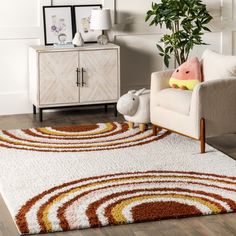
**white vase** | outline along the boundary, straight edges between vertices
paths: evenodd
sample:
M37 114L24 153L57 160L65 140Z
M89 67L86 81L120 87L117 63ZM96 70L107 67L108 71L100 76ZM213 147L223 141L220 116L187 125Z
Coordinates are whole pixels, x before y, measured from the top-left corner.
M72 42L73 42L74 45L80 47L78 46L83 46L84 45L84 41L80 32L77 32L74 37Z

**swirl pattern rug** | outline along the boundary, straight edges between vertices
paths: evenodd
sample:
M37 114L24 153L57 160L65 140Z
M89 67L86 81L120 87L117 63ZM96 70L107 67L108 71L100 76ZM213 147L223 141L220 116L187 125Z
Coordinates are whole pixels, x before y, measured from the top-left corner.
M166 132L160 136L154 137L150 131L142 133L137 130L128 130L128 126L126 123L122 124L112 123L100 123L102 124L80 126L64 127L56 127L54 128L50 127L22 130L1 131L0 135L0 146L9 148L25 150L47 152L84 152L100 150L110 150L118 148L123 148L146 144L160 138L162 138L169 134Z
M93 125L87 125L64 127L49 127L33 129L0 131L0 190L20 234L31 234L71 230L158 220L236 212L236 162L231 158L209 146L205 154L199 154L199 143L190 139L170 133L164 130L159 132L157 136L153 136L151 129L141 133L138 128L128 129L128 124L112 122Z

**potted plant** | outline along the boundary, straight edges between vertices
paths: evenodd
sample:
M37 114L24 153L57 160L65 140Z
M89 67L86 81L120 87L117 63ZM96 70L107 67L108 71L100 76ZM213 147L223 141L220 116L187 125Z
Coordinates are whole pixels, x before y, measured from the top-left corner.
M160 56L164 57L164 62L167 67L169 67L169 60L173 54L179 66L180 65L187 60L190 52L195 45L207 45L203 42L202 37L204 31L209 31L211 30L205 26L212 20L212 17L207 10L206 5L202 3L202 0L161 0L161 3L152 3L151 10L148 11L146 17L145 21L150 21L150 26L154 25L157 26L163 27L163 24L171 33L166 34L162 37L160 42L165 46L163 47L159 44L156 45L159 51Z

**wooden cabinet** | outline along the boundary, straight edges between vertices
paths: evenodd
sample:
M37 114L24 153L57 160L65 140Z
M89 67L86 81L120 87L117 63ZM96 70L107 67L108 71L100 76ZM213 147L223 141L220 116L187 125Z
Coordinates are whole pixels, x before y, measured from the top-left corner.
M85 84L80 91L80 102L86 102L103 101L116 100L119 92L119 82L116 76L113 76L118 74L117 59L117 50L107 50L105 51L84 51L80 53L80 64L83 71L83 76L84 76L83 80Z
M39 53L39 82L39 103L34 105L45 106L50 105L78 103L79 99L79 90L76 84L76 68L78 68L78 52L47 52L43 53Z
M36 108L38 108L40 113L40 120L42 120L42 111L45 109L94 104L116 104L117 101L120 95L120 53L119 46L112 44L101 46L97 44L71 49L56 49L52 47L39 46L31 47L29 51L30 85L30 98L34 108L34 113L36 112Z

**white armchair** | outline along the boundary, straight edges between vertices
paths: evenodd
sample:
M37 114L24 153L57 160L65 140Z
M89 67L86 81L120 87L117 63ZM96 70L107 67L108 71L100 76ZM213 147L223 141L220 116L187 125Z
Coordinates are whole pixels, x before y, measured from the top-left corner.
M169 80L174 70L170 70L168 71L156 72L152 74L151 83L150 111L151 121L153 128L154 135L156 135L158 129L163 128L192 138L200 141L201 145L201 153L205 153L205 137L209 137L229 133L236 133L236 78L234 77L214 80L213 78L209 79L205 78L205 81L196 86L193 91L176 89L170 88L169 84Z

